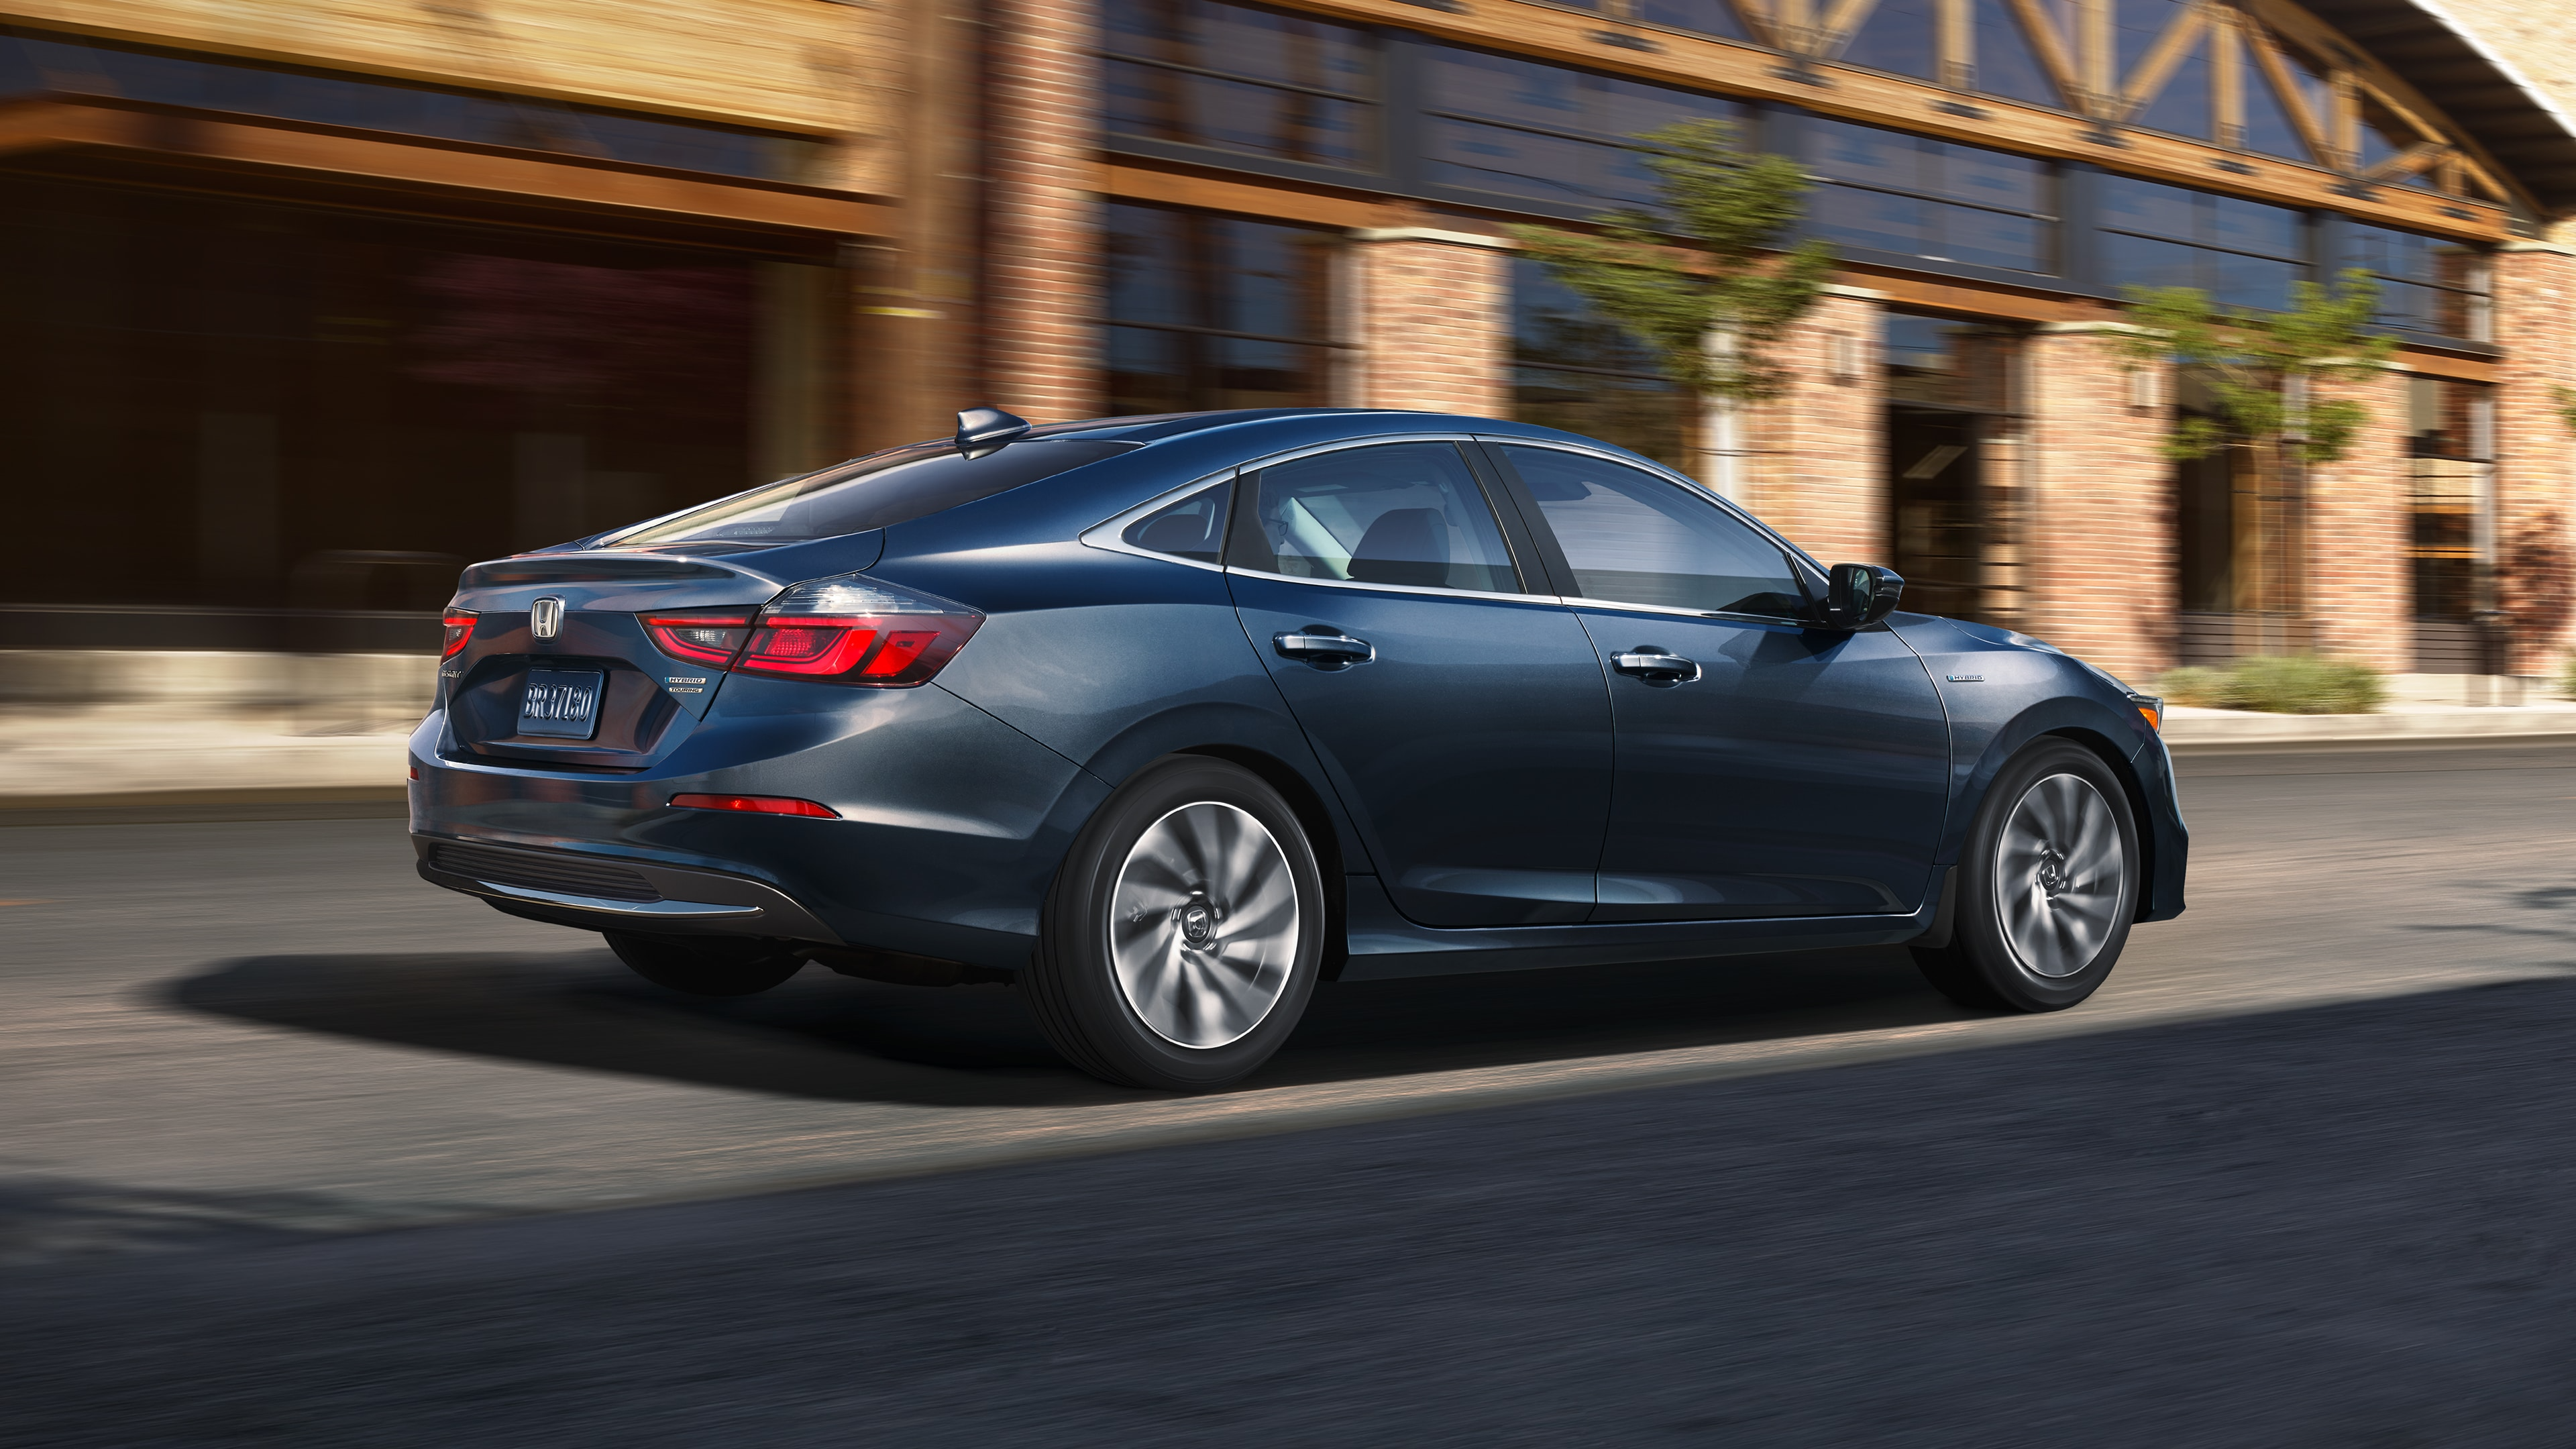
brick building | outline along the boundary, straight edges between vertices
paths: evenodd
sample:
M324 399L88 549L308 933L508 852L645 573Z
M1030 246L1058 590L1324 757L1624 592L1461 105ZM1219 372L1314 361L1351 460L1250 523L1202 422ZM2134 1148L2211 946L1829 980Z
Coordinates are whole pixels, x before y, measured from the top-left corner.
M880 0L473 0L426 6L386 0L0 0L0 317L7 318L12 498L30 538L128 538L141 567L107 579L74 553L26 552L0 600L0 646L398 648L463 560L562 538L886 443L940 433L955 406L987 400L1037 418L1295 403L1454 409L1561 424L1658 455L1736 495L1821 557L1892 563L1921 607L2006 622L2133 673L2258 650L2331 649L2401 673L2475 670L2480 610L2508 610L2521 671L2554 662L2576 502L2576 446L2554 389L2576 382L2576 253L2552 229L2576 204L2576 120L2504 58L2515 15L2459 22L2425 0L1353 0ZM1512 221L1575 221L1647 194L1628 135L1688 116L1728 117L1816 178L1806 226L1841 256L1838 282L1783 347L1790 390L1735 414L1686 399L1507 240ZM2352 265L2377 274L2397 360L2359 395L2374 421L2349 458L2297 471L2240 448L2187 464L2157 452L2174 419L2210 405L2197 380L2124 365L2122 286L2189 285L2256 307Z

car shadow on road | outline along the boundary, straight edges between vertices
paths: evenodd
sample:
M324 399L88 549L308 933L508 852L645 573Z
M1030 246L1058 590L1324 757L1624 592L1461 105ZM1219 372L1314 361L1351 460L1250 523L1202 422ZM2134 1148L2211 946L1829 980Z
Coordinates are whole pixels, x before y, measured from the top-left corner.
M1009 987L913 988L844 978L813 967L769 994L725 1001L688 997L641 982L604 950L563 954L465 953L276 955L232 960L158 988L170 1002L193 1011L389 1044L816 1099L946 1106L1058 1107L1138 1099L1069 1069L1046 1043L1021 996ZM1298 1032L1248 1087L1275 1087L1876 1029L1956 1019L1962 1012L1928 989L1901 948L1321 985Z

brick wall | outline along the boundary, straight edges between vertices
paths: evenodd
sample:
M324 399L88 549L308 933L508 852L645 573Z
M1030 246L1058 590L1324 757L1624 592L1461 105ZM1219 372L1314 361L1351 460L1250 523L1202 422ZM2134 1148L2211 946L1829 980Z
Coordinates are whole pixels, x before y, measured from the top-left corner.
M1362 346L1347 384L1352 405L1463 413L1500 418L1510 416L1510 251L1484 238L1422 227L1354 231L1351 263L1344 271L1351 338Z
M2411 564L2412 488L2406 442L2408 419L2403 372L2389 371L2370 381L2319 387L2319 397L2346 397L2364 404L2371 416L2343 459L2310 466L2307 488L2306 611L2315 624L2315 652L2357 660L2388 672L2410 672L2414 666Z
M2026 374L2033 463L2027 524L2027 630L2142 687L2173 662L2176 562L2170 462L2157 450L2170 416L2171 377L2160 377L2147 406L2133 406L2129 367L2118 354L2112 324L2069 323L2044 325L2027 343Z
M2576 275L2576 253L2562 246L2524 244L2502 251L2496 263L2497 341L2505 350L2496 387L2498 468L2498 544L2501 600L2514 617L2516 673L2554 673L2569 642L2568 622L2570 550L2576 543L2576 438L2563 419L2552 388L2576 385Z
M1100 410L1102 391L1095 320L1100 314L1100 228L1097 197L1096 74L1093 10L1086 0L1005 0L995 13L987 65L987 259L982 306L989 402L1037 421L1089 417Z
M1746 470L1745 506L1824 563L1885 561L1884 371L1879 346L1881 304L1876 294L1845 287L1829 293L1772 349L1773 360L1791 373L1785 393L1745 408L1743 427L1753 455Z

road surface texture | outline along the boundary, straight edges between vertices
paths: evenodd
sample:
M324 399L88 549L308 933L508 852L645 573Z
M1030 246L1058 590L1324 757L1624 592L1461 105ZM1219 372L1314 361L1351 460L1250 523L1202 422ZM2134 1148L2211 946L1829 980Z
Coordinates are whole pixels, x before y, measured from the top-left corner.
M822 1438L890 1443L1512 1442L2565 1444L2576 1441L2576 915L2576 749L2204 757L2185 768L2196 845L2191 914L2141 932L2095 1001L2051 1018L1971 1018L1919 987L1901 951L1328 987L1290 1049L1244 1092L1184 1101L1106 1089L1052 1064L1010 991L885 988L812 971L770 997L711 1007L635 984L579 935L518 922L415 883L394 821L39 827L0 831L9 1007L0 1038L0 1444L693 1442Z

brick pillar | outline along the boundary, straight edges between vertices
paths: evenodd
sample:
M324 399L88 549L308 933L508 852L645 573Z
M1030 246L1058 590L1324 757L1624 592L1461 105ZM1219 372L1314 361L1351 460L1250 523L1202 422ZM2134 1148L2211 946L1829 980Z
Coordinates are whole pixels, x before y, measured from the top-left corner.
M2034 463L2025 533L2028 631L2143 688L2172 663L2178 588L2171 463L2158 450L2171 416L2172 377L2162 369L2144 392L2132 393L2131 367L2118 353L2115 339L2129 324L2075 322L2043 324L2027 343L2025 377Z
M1461 413L1498 418L1510 416L1510 244L1496 237L1415 227L1355 230L1345 303L1351 339L1362 347L1348 384L1351 405Z
M2315 651L2359 661L2391 673L2413 670L2413 613L2410 550L2412 489L2406 442L2408 419L2404 373L2391 369L2366 382L2321 385L2320 396L2346 397L2361 403L2371 415L2341 460L2310 465L2307 483L2305 611L2316 627Z
M1830 286L1814 307L1771 348L1771 360L1789 374L1784 393L1745 408L1744 427L1753 453L1744 503L1751 511L1824 563L1885 561L1885 376L1880 351L1882 294L1855 288Z
M2571 548L2576 548L2576 434L2571 434L2552 388L2576 385L2576 252L2562 243L2507 243L2495 262L2495 341L2504 349L2495 390L2498 467L2497 559L2501 604L2510 612L2515 635L2514 673L2555 674L2569 643Z
M989 402L1037 421L1089 417L1100 411L1102 390L1096 321L1100 306L1100 225L1095 184L1097 162L1094 12L1087 0L1003 0L992 17L987 88L987 258L982 316Z

